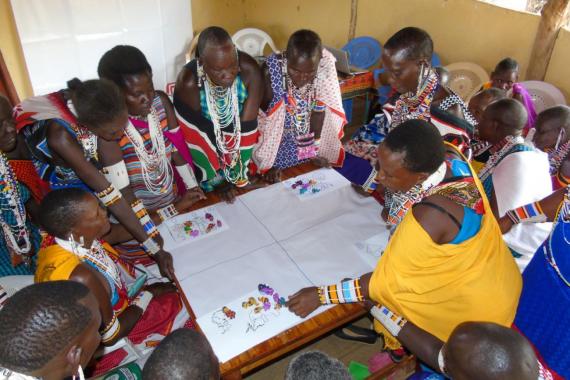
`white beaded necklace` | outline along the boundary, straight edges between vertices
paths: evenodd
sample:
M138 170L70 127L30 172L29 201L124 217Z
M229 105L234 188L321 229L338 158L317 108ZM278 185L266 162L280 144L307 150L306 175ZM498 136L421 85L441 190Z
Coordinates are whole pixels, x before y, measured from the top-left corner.
M17 180L15 174L10 166L7 158L3 152L0 152L0 182L4 182L4 186L0 193L0 197L2 206L0 210L13 213L16 222L15 225L9 224L1 217L0 222L7 245L15 252L19 255L30 253L31 245L29 235L26 225L26 212L25 207L22 201Z
M288 99L286 99L287 109L290 113L293 123L297 137L309 134L310 130L310 119L313 103L315 96L315 88L314 83L316 75L312 82L307 84L301 88L297 88L294 84L287 72L287 58L283 56L282 74L284 79L283 84L286 95L287 96L294 100L294 105L289 103Z
M236 78L230 88L226 88L213 84L205 72L203 81L208 111L213 124L214 130L216 147L222 155L221 160L223 164L224 177L230 182L236 184L241 178L241 158L240 154L241 134L241 126L239 108L239 104L237 92L238 82ZM235 170L233 174L231 168L240 164L240 170ZM226 130L233 124L233 131ZM203 72L203 69L199 65L198 72ZM230 157L229 164L226 156Z
M166 154L165 142L159 119L153 107L147 117L150 140L150 150L146 149L143 138L138 131L130 121L125 129L125 133L133 146L141 165L143 180L148 191L156 195L162 194L172 188L173 178L173 174L171 165Z

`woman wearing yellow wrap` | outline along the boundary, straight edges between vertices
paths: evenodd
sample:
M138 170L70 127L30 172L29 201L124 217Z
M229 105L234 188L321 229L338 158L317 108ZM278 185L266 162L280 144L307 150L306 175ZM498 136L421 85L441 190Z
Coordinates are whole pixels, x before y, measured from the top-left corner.
M514 317L522 285L520 273L505 243L480 183L463 157L454 148L445 145L437 129L424 121L411 120L392 130L378 149L378 181L396 195L413 192L413 197L398 210L402 217L374 271L354 280L345 280L335 285L305 288L289 297L288 308L303 318L321 305L371 300L377 305L373 310L376 331L384 335L385 347L393 350L399 348L398 333L408 320L417 326L445 342L455 327L464 321L486 321L510 327Z

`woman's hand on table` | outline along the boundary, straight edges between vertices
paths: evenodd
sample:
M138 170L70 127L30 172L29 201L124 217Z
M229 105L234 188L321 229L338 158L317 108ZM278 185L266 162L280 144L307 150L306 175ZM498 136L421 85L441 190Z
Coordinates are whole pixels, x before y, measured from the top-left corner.
M197 186L187 190L181 198L173 204L179 213L183 213L187 211L190 207L199 201L207 199L207 198L201 188Z
M304 318L318 308L321 304L318 293L317 287L308 287L300 290L294 294L289 296L286 305L289 309L293 313L302 318Z
M226 182L222 184L216 189L216 191L220 198L224 201L228 203L234 203L237 195L237 192L233 184Z
M311 160L312 163L317 166L323 168L331 168L331 164L330 163L327 159L323 157L317 156Z
M277 183L281 181L281 175L282 171L280 169L276 168L272 168L263 175L262 176L263 179L267 182L271 184Z

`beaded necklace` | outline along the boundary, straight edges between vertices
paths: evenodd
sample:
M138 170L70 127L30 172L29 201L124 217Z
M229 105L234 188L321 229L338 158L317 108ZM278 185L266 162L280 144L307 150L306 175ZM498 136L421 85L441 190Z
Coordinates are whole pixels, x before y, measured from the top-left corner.
M76 139L81 146L84 152L84 156L89 159L98 159L97 148L97 136L85 127L81 126L76 123L69 123L71 128L74 132L76 136ZM71 113L77 118L77 115L72 100L67 100L67 106Z
M173 174L171 165L167 157L164 136L161 128L159 119L153 106L147 117L148 126L150 138L150 150L146 150L144 139L138 131L130 121L125 130L125 134L128 138L133 146L141 165L143 180L148 191L156 195L160 195L171 189L173 181Z
M479 173L479 177L482 183L492 174L496 166L511 150L515 146L524 143L524 139L520 136L508 136L500 142L494 146L490 148L492 153L488 160L486 164Z
M100 273L104 275L109 282L115 285L117 289L122 288L123 282L116 264L107 253L101 243L96 238L93 242L90 249L85 248L83 245L83 238L81 238L81 243L77 243L71 235L68 241L62 240L64 239L55 238L55 242L64 249L74 254L82 261L87 261L96 267Z
M297 88L288 74L287 69L287 58L283 55L282 73L285 103L286 103L286 109L291 116L296 134L299 137L309 134L310 130L310 119L312 108L314 107L315 91L315 87L314 83L316 75L312 82L307 84L301 88Z
M10 224L1 217L0 222L6 242L10 249L19 255L24 255L30 252L31 248L29 233L26 227L26 211L21 196L17 179L11 167L5 154L0 151L0 197L1 211L11 213L15 220L15 224Z
M203 84L208 108L208 112L212 121L214 129L216 147L222 155L221 160L224 176L228 181L234 184L241 182L242 162L240 153L241 135L241 126L238 96L238 84L237 77L229 88L215 85L204 71L202 66L198 63L197 69L199 84ZM232 173L231 169L238 165L240 169ZM229 127L233 126L233 131L229 131Z
M563 162L568 156L570 152L570 140L569 140L557 149L552 151L553 152L548 153L550 166L550 174L555 175L558 171Z
M418 119L429 121L431 104L437 90L439 80L437 74L433 69L429 69L428 74L423 81L420 81L418 88L415 94L411 92L401 95L396 102L392 117L392 123L391 128L395 127L407 120Z

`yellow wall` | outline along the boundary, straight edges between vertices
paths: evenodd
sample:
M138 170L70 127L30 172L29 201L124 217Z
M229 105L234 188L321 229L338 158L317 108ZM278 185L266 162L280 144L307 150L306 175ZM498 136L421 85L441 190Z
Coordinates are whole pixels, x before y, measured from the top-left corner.
M560 32L556 42L555 48L548 67L545 80L546 81L555 85L562 90L568 102L570 103L570 77L569 73L570 51L570 30L566 29L562 29Z
M10 0L0 0L0 48L13 81L19 96L21 99L34 95L26 66L11 7Z
M508 56L515 58L521 66L521 74L525 74L540 17L528 13L518 12L472 0L407 0L396 5L392 0L359 0L359 5L356 35L369 35L376 38L383 43L395 32L406 26L415 26L425 29L433 38L436 52L440 55L443 64L462 61L477 63L490 72L501 59Z
M502 57L511 56L517 59L521 65L521 74L525 73L539 20L538 16L506 9L473 0L409 0L396 2L392 0L359 0L356 35L370 35L383 42L396 31L405 26L414 25L425 29L433 36L436 50L440 55L444 64L460 61L477 62L489 72ZM351 0L292 0L279 2L267 0L191 0L194 30L198 32L210 25L221 25L232 34L243 27L256 27L267 31L280 49L284 48L290 34L301 27L311 28L320 34L325 44L340 48L346 41L348 36ZM32 92L9 0L0 0L0 46L20 97L31 96ZM565 68L570 60L570 31L562 30L559 37L545 80L561 88L570 102L570 76Z

